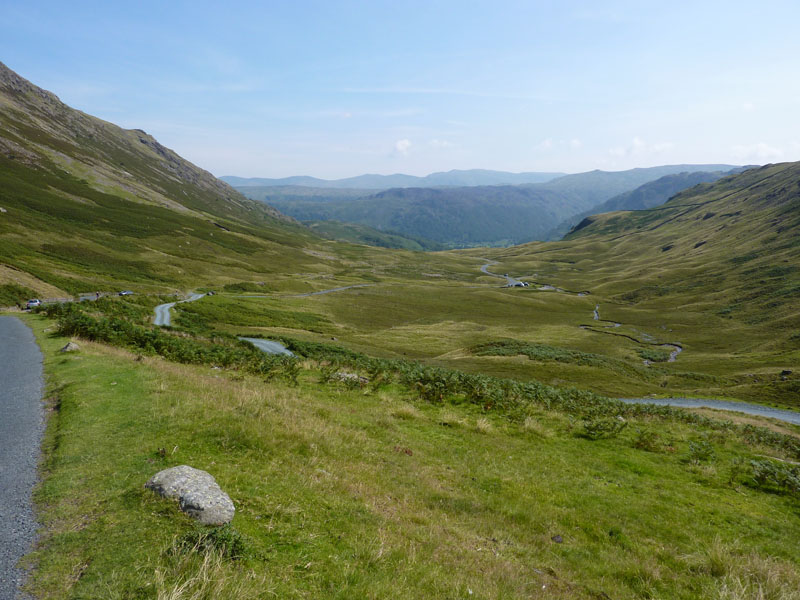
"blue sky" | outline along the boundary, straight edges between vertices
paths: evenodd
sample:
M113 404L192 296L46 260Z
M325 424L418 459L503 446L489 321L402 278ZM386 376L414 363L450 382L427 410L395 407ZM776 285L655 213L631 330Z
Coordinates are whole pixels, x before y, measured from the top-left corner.
M660 164L713 162L743 164L800 160L800 1L661 2L640 1L456 1L288 2L49 2L0 0L0 61L74 107L127 128L142 128L188 159L218 175L278 177L302 174L334 179L368 172L424 174L449 169L484 168L515 171L556 171L615 170Z

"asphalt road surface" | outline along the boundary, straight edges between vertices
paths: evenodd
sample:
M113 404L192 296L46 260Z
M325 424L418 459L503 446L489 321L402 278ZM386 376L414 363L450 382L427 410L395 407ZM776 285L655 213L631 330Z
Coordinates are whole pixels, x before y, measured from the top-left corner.
M195 301L205 296L205 294L196 293L192 293L187 299L180 301L162 304L155 307L155 313L154 324L158 326L169 326L171 323L170 309L176 304L180 302L186 302Z
M281 354L289 356L294 356L294 354L278 342L259 338L241 337L239 339L245 340L250 342L265 353L274 354Z
M32 490L37 481L37 465L44 426L42 363L42 355L29 328L15 317L0 317L0 421L0 600L18 598L18 590L25 577L25 572L16 568L17 561L30 550L34 541L37 527L31 501Z

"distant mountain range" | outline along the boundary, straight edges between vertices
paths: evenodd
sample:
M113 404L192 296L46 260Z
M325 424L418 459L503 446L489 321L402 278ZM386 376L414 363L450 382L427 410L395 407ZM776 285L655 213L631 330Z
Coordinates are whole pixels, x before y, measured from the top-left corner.
M731 170L731 165L704 164L700 165L670 165L615 172L595 171L558 177L547 182L516 185L489 185L446 187L398 187L380 191L350 188L322 188L306 186L247 186L236 188L248 197L264 202L301 221L335 221L365 225L381 231L389 231L419 240L428 240L450 247L467 247L479 245L508 245L547 238L555 228L576 215L592 214L597 206L610 199L665 176L693 172L722 172Z
M517 173L478 169L469 170L453 170L446 172L437 172L421 177L404 174L383 175L367 174L354 177L334 180L328 180L307 176L295 176L284 178L244 178L233 176L223 176L219 178L235 187L301 186L315 188L329 188L333 189L346 188L382 190L393 188L453 186L512 185L531 183L543 183L564 175L564 173L536 172Z

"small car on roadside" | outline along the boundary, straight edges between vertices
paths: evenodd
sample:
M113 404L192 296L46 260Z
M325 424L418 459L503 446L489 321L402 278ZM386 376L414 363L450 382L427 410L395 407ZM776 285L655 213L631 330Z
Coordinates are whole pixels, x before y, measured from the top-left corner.
M129 290L124 290L126 291L121 291L117 294L120 296L128 296L133 295L133 292Z
M41 301L38 299L31 299L27 301L26 306L27 309L31 309L42 305Z

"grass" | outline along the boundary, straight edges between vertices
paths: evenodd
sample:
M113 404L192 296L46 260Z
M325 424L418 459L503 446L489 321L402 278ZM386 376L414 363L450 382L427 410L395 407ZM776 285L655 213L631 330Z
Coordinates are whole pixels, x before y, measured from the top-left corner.
M731 461L766 454L782 458L780 452L725 435L669 420L659 422L658 430L665 443L654 451L637 449L634 429L650 422L635 420L618 435L591 441L567 414L538 409L520 424L468 404L430 405L395 383L383 390L351 389L340 383L321 384L313 369L302 373L297 386L198 365L180 365L85 341L74 355L57 354L64 341L45 332L50 322L29 316L43 348L52 410L45 445L44 480L36 493L44 528L32 591L51 598L260 598L435 597L522 598L745 597L760 588L791 593L797 582L798 497L788 493L767 493L747 484L745 472L729 483ZM243 558L230 560L211 547L175 551L180 539L192 539L196 527L169 502L156 497L142 487L154 472L180 463L210 470L238 507L233 526L247 545ZM714 446L713 458L695 466L689 448L702 441Z

